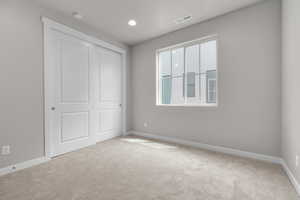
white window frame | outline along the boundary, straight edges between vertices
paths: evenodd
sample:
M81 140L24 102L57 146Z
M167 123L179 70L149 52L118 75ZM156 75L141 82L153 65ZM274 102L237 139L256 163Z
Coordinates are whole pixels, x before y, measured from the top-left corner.
M219 82L218 63L219 58L218 47L218 35L214 34L216 35L212 35L200 38L190 41L185 42L178 44L166 47L156 50L156 106L171 107L208 107L217 108L219 103L218 82ZM178 48L184 48L184 59L185 57L185 48L190 46L207 42L212 40L216 41L216 103L196 104L186 104L188 103L182 104L162 104L161 102L160 81L159 76L160 78L159 69L159 54L162 52L167 51L171 51ZM185 86L186 88L186 83Z

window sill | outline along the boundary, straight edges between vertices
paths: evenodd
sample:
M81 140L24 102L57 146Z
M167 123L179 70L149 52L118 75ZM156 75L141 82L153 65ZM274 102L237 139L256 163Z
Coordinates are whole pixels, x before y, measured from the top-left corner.
M218 104L156 104L156 106L161 107L198 107L202 108L200 107L205 108L217 108L218 106Z

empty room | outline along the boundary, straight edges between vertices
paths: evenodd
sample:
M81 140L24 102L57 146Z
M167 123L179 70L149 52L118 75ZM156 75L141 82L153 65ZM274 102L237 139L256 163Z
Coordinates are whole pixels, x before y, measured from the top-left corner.
M299 0L85 0L0 0L0 200L300 200L300 4Z

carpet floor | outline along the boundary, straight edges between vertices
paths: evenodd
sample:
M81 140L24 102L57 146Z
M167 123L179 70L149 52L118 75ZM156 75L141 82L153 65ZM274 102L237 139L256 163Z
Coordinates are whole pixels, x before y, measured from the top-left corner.
M0 177L0 200L7 200L294 200L298 199L296 192L283 170L279 165L193 148L164 143L135 137L125 137L110 140L73 152L57 157L46 163Z

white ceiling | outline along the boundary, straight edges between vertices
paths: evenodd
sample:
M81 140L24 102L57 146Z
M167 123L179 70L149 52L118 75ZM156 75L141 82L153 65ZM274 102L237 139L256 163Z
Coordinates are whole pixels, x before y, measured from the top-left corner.
M242 8L264 0L35 0L46 6L64 13L68 15L75 11L84 16L81 20L91 26L98 30L102 30L109 34L114 38L128 45L133 45L138 43L184 27ZM173 21L179 18L187 15L192 15L193 19L186 23L178 25ZM138 22L136 27L129 27L127 23L129 19L134 19Z

